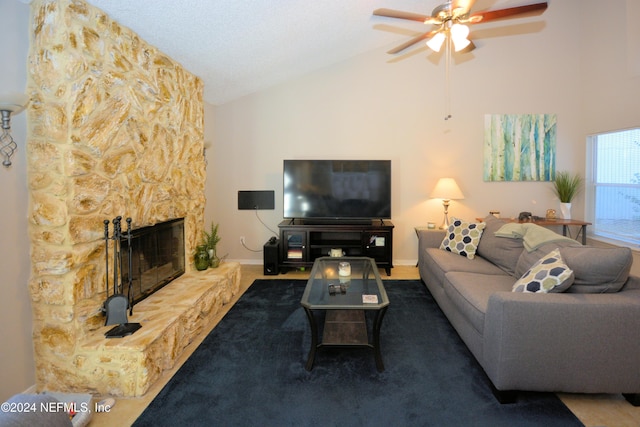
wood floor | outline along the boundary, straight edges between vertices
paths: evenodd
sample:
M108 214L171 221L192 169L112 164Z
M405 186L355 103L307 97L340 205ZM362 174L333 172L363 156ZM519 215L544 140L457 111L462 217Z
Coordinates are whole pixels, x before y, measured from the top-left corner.
M580 420L588 427L640 427L640 407L633 407L621 395L592 395L564 394L558 396ZM184 363L210 331L224 316L228 310L233 304L228 304L225 311L221 313L211 324L205 333L194 342L189 345L173 369L166 372L155 385L149 390L145 396L138 398L118 398L114 407L107 413L94 413L90 427L121 425L131 425L150 403L179 368ZM262 278L273 279L279 276L262 276L262 265L242 265L241 291L234 301L257 279ZM410 266L396 266L392 271L392 277L387 277L383 270L381 274L383 279L403 280L418 279L419 275L416 267ZM309 270L304 272L291 271L281 277L300 279L308 278ZM96 397L93 402L98 402L102 398Z

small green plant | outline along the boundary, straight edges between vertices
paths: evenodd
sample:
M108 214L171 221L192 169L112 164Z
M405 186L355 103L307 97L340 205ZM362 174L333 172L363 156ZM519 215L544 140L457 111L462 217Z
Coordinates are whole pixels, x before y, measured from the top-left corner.
M562 203L571 203L572 199L581 191L583 180L578 174L573 174L566 171L556 172L554 183L553 181L555 193Z
M217 266L217 263L219 263L219 259L217 255L217 245L221 239L218 233L219 224L212 222L209 231L203 230L203 239L202 243L210 253L211 263L211 267Z

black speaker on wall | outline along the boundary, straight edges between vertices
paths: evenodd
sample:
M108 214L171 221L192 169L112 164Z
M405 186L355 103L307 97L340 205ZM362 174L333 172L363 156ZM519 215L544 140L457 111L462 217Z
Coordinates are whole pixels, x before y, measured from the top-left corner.
M272 238L264 245L263 252L263 275L279 275L279 239Z

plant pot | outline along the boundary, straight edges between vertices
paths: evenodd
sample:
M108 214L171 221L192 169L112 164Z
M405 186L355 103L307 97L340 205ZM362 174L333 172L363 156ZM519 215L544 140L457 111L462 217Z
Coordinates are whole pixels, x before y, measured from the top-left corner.
M563 220L564 219L571 219L571 203L561 203L560 206L560 208Z

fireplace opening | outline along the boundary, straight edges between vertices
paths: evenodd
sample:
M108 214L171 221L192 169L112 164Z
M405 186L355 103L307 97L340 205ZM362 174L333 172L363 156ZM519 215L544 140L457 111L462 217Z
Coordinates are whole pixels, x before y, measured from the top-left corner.
M132 286L130 300L135 304L160 289L185 272L184 231L184 217L150 226L132 230L131 245L132 259L131 268ZM121 242L122 266L122 292L127 294L129 283L129 249L125 231Z

